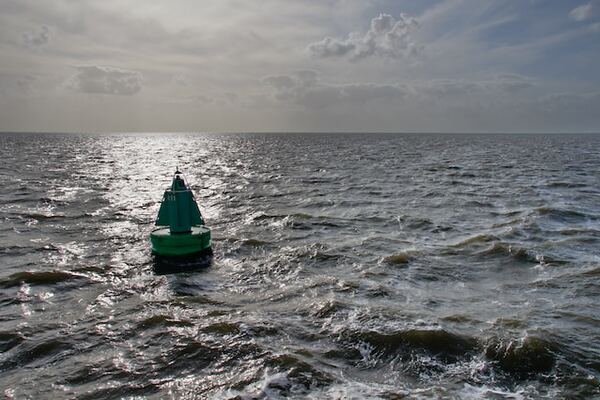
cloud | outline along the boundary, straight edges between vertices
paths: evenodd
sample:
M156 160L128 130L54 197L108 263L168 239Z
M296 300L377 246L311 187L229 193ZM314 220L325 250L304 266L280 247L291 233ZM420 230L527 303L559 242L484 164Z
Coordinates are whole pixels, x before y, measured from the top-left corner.
M194 97L195 100L204 103L212 103L214 102L214 98L211 97L206 95L200 94Z
M50 30L46 25L42 25L39 30L27 32L22 35L22 39L25 46L28 47L34 48L42 46L48 43L50 38Z
M17 86L20 91L26 93L30 93L34 91L34 89L33 85L36 80L35 76L27 75L22 77L17 80Z
M239 101L239 97L236 93L230 92L227 92L223 93L223 95L226 100L231 103L235 103Z
M348 57L354 61L374 56L397 59L418 54L422 50L422 46L416 43L411 36L412 32L420 26L414 18L401 14L398 20L388 14L381 14L377 17L372 19L370 29L363 35L357 32L352 33L344 40L326 37L321 41L309 44L308 49L315 56L322 58L336 58Z
M270 88L274 99L280 101L302 104L306 104L305 99L314 93L322 90L324 88L317 81L317 72L309 70L296 72L290 75L276 75L264 77L261 81L264 85ZM320 94L325 95L325 93Z
M189 78L187 75L179 73L172 75L172 82L180 86L188 86L189 82Z
M597 121L600 114L600 92L593 92L591 93L557 93L544 96L539 101L540 108L545 114L563 117L568 114L572 120L578 120L572 117L595 115Z
M591 2L586 4L581 5L573 9L569 14L570 18L576 21L584 21L589 19L593 16L594 12L594 6Z
M262 79L263 84L271 88L273 97L277 100L298 104L308 109L320 109L348 103L353 104L361 104L378 99L401 99L407 95L407 88L402 85L385 85L370 83L362 83L334 84L322 82L318 79L318 72L310 70L304 70L288 75L269 76Z
M519 92L526 89L532 88L536 86L536 84L531 78L520 75L514 74L504 74L494 77L490 82L491 86L504 91L512 93Z
M80 66L76 67L78 72L67 81L67 87L79 92L86 93L110 94L115 95L133 95L137 93L141 90L142 77L139 72L104 66Z
M449 79L442 79L420 82L413 84L413 93L417 94L423 97L429 96L433 99L441 99L445 97L456 100L474 95L484 96L489 94L491 97L509 94L514 94L536 86L534 82L529 78L514 74L505 74L492 77L491 79L479 80Z
M271 93L275 100L298 104L308 109L319 109L343 104L360 105L375 101L383 101L387 103L393 103L408 99L415 102L422 101L428 102L468 100L474 96L477 100L484 99L495 99L527 90L536 86L530 78L514 74L499 75L483 80L442 79L404 83L383 84L368 82L357 82L338 84L324 82L318 79L317 71L298 71L289 75L281 75L269 76L262 79L262 83L271 89Z

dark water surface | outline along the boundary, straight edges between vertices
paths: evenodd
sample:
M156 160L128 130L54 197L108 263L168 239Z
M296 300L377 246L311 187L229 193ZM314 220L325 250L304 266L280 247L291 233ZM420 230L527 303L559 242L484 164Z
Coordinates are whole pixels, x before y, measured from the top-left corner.
M515 399L600 397L600 136L356 135L104 135L100 136L3 134L0 139L0 388L5 398L148 398L249 399L256 398L368 399L466 398ZM147 240L161 197L177 164L183 169L197 196L207 223L213 230L215 256L212 266L195 273L155 275Z

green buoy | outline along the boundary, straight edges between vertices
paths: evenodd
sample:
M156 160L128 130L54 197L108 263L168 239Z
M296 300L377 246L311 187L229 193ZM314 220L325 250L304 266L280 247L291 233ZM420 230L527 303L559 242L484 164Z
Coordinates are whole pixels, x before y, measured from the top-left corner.
M192 192L184 180L181 172L177 168L171 185L164 193L156 221L156 227L150 234L153 254L158 256L173 257L186 257L198 255L212 255L210 230L204 225L204 221Z

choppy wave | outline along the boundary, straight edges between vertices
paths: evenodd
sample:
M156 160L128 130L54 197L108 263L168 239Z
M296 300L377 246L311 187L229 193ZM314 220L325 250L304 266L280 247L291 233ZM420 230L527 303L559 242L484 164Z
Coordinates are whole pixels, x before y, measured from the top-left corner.
M401 251L403 252L398 252L388 256L383 257L381 260L383 262L392 265L406 265L416 257L418 256L418 252L414 251Z
M556 361L557 348L556 344L538 337L531 336L527 336L523 339L503 341L496 339L489 340L486 344L485 351L485 355L488 359L493 361L502 371L508 373L514 378L523 379L529 378L538 374L546 374L550 373L555 365Z
M86 276L81 274L63 271L25 271L14 273L5 278L0 281L0 286L7 288L21 285L22 283L26 283L30 285L52 285L64 282L71 282L79 280L87 280Z

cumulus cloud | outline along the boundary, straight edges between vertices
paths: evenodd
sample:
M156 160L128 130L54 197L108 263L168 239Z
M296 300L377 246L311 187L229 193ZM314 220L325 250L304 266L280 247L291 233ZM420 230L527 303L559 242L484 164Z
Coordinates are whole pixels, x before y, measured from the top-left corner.
M591 2L586 4L581 5L573 9L569 14L570 18L576 21L584 21L589 19L593 16L594 12L594 6Z
M67 87L79 92L118 95L133 95L137 93L141 90L142 77L139 72L104 66L80 66L76 67L78 72L67 81Z
M419 25L415 19L404 14L397 20L389 14L382 14L371 20L370 29L363 35L357 32L350 33L348 37L343 40L327 37L320 41L309 44L308 49L315 56L323 58L347 57L354 61L374 56L396 59L418 54L423 48L414 41L411 34Z
M23 44L28 47L32 47L33 48L42 46L48 43L50 38L50 29L46 25L42 25L39 30L27 32L22 35Z

